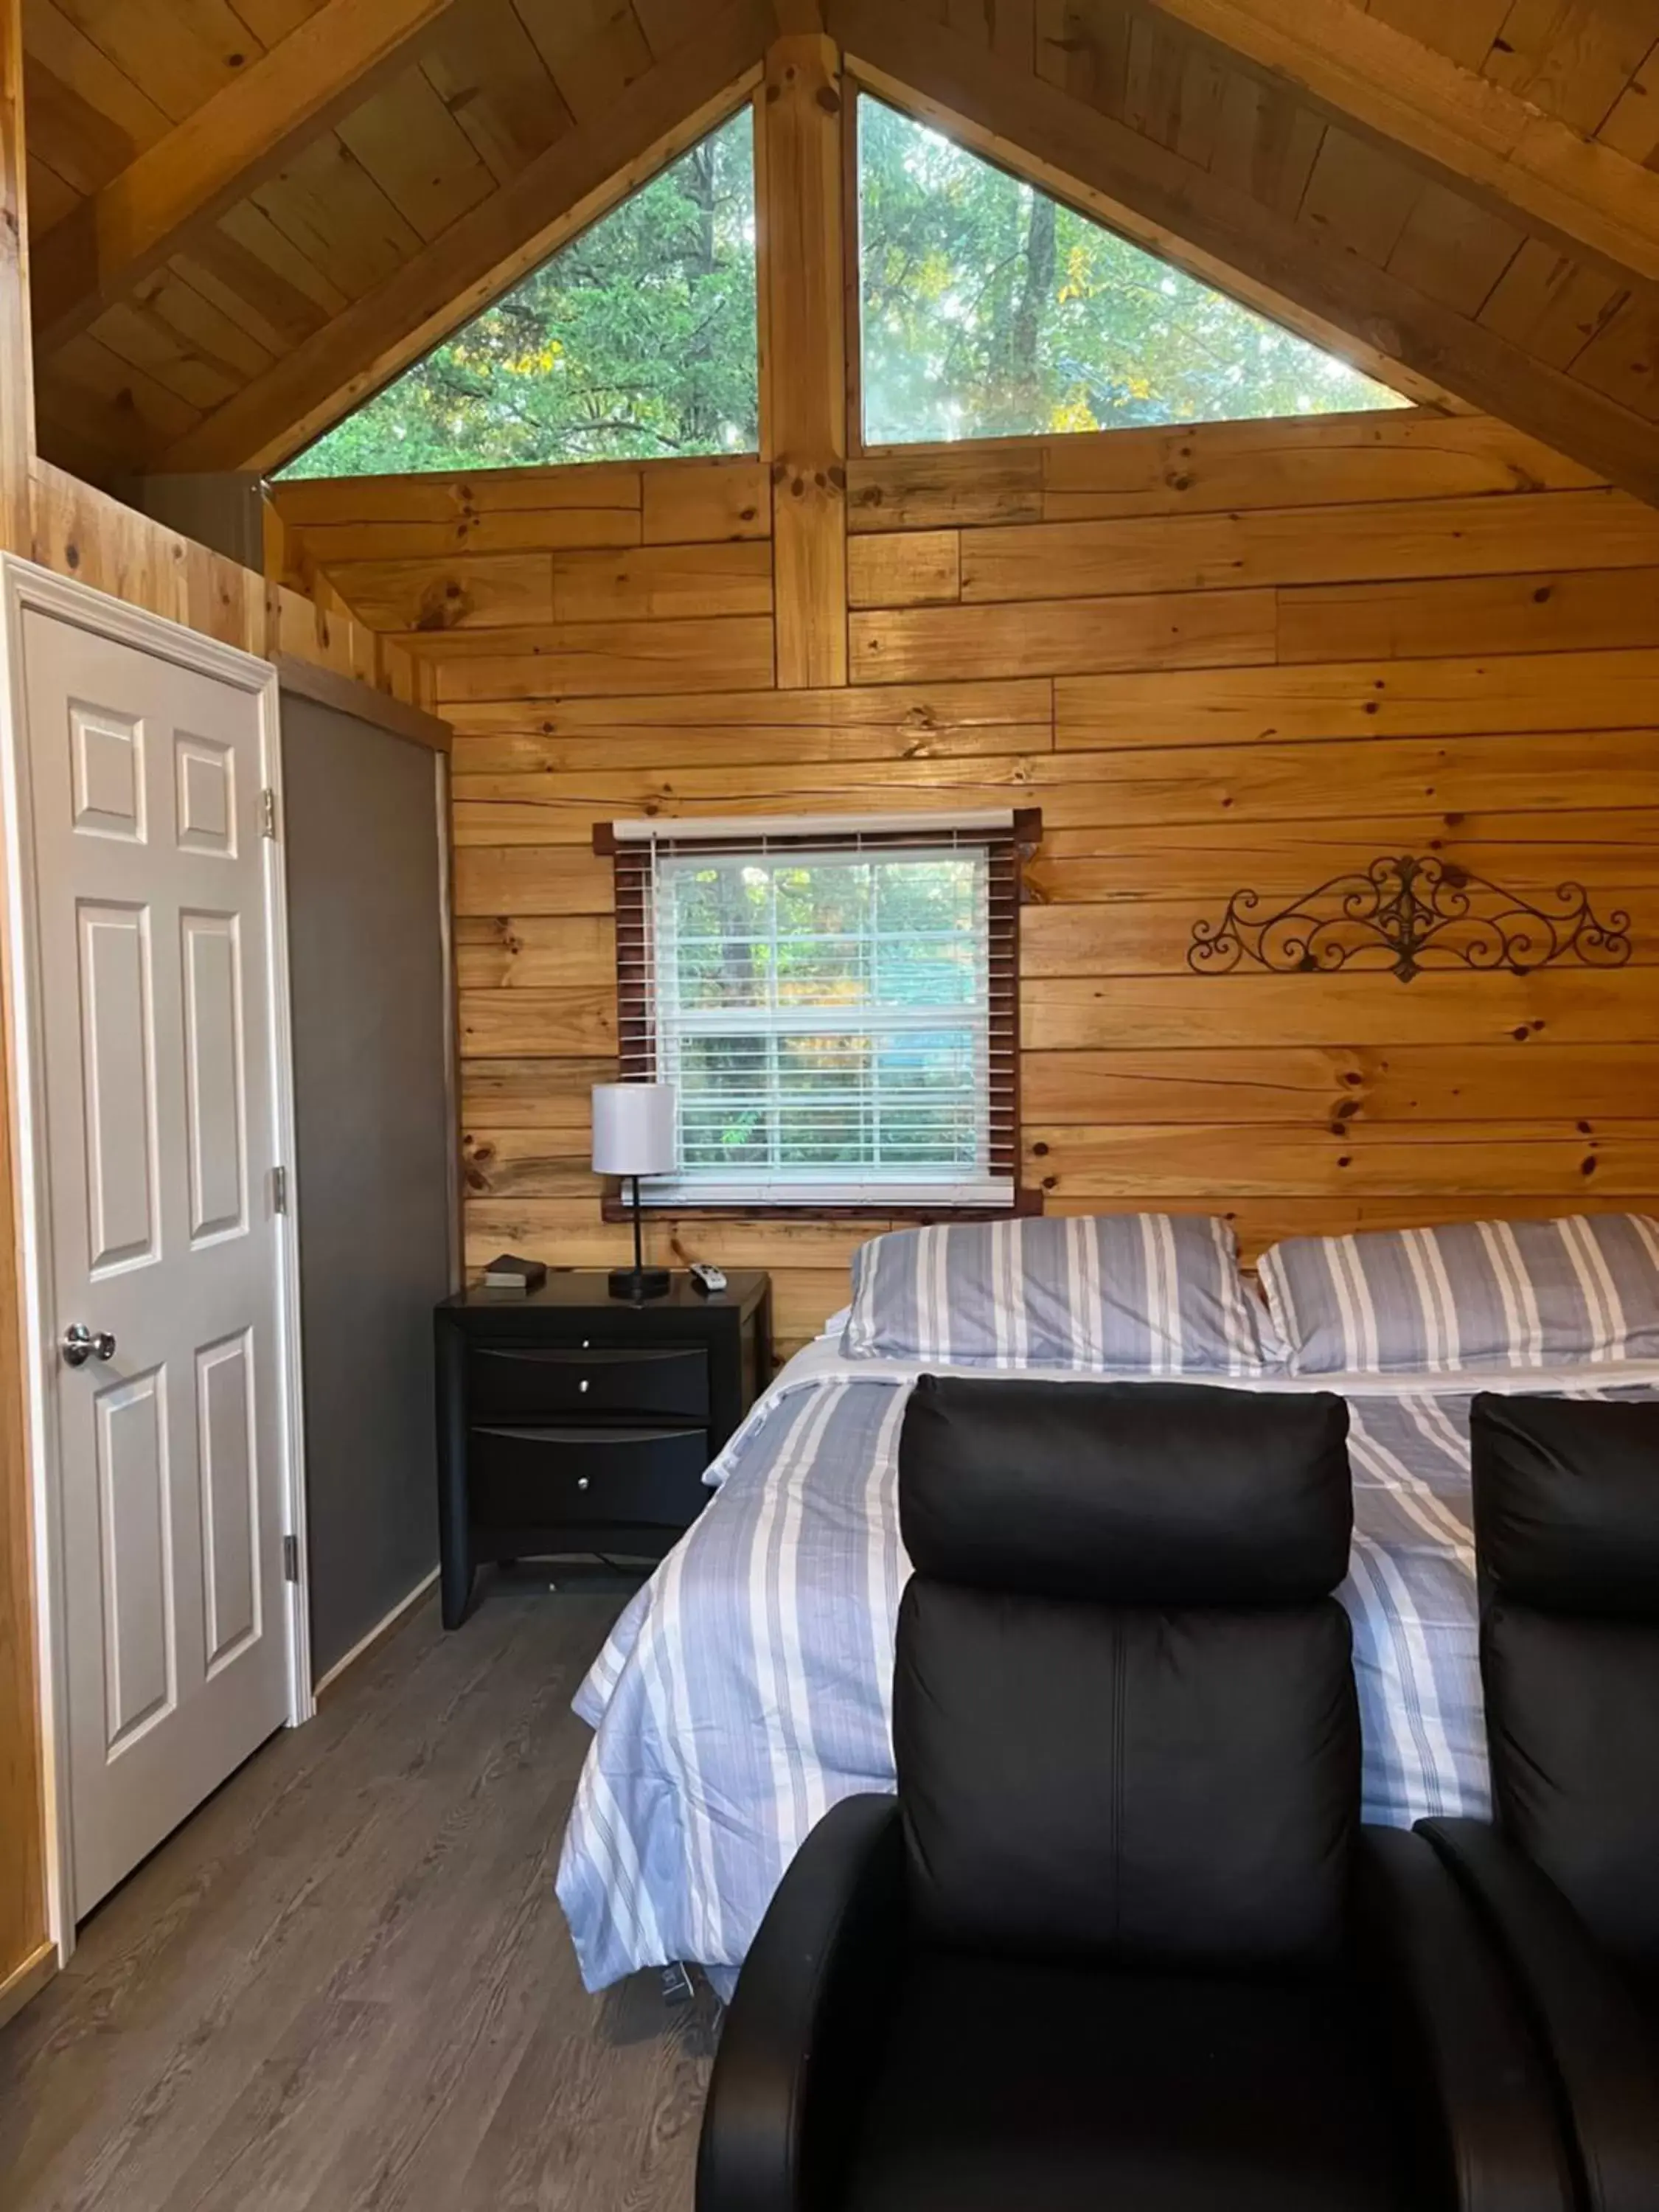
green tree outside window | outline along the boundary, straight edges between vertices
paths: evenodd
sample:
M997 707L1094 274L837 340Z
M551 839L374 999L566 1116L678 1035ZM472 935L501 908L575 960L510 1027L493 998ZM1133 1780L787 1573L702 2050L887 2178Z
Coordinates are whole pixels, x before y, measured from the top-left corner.
M328 477L754 452L759 445L752 112L747 106L595 224L278 472L284 477Z
M1402 396L876 100L861 95L859 106L862 378L865 440L876 446L1400 407Z
M1401 396L881 102L860 96L859 138L862 382L866 441L874 446L1405 406ZM759 443L753 120L747 106L279 471L288 478L416 472L756 452Z

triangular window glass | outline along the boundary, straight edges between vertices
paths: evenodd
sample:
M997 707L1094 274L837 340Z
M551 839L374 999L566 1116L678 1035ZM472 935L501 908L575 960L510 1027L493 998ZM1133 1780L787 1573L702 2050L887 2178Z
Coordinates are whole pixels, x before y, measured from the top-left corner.
M288 477L330 477L750 452L758 450L758 377L752 112L747 106L343 421L278 473Z
M1385 409L1409 404L1400 394L887 105L864 94L858 103L863 432L871 447L1207 421Z

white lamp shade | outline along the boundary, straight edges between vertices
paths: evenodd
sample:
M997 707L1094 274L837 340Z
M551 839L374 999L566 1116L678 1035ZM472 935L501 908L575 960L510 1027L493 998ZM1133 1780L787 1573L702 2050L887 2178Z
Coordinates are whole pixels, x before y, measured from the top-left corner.
M592 1086L592 1169L598 1174L629 1176L672 1173L678 1166L676 1091L672 1085L632 1083Z

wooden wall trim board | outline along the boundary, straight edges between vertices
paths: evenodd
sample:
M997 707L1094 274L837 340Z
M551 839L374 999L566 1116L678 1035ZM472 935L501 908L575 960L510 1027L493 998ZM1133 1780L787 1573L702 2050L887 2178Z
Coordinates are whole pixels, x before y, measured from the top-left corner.
M771 1224L652 1215L645 1229L647 1261L679 1267L705 1258L727 1267L769 1267L774 1283L775 1323L780 1345L793 1349L818 1333L827 1315L846 1302L851 1256L869 1237L906 1224L876 1215L860 1222ZM1243 1262L1253 1266L1267 1246L1286 1237L1345 1235L1368 1230L1492 1218L1496 1194L1376 1195L1360 1192L1260 1197L1218 1194L1206 1185L1194 1194L1165 1191L1157 1196L1155 1210L1184 1215L1212 1213L1230 1221L1237 1233ZM583 1267L618 1265L631 1256L631 1233L623 1223L606 1224L591 1200L474 1197L469 1203L468 1265L476 1273L490 1255L504 1249L544 1253L556 1265ZM1575 1211L1632 1211L1632 1200L1577 1189L1568 1193L1504 1193L1499 1204L1505 1217L1547 1219ZM1055 1215L1093 1214L1115 1210L1110 1196L1047 1193L1045 1212ZM1652 1214L1656 1201L1650 1196L1634 1206ZM814 1279L802 1297L802 1275Z
M647 475L638 464L596 463L563 469L508 470L402 477L282 480L269 486L269 506L280 536L271 571L295 589L311 590L318 573L349 578L359 564L417 564L438 584L441 598L453 578L465 586L474 556L602 552L616 549L686 547L710 550L771 535L769 473L759 458L684 459L653 465Z
M21 0L0 0L0 534L5 549L20 551L28 543L29 469L34 450L30 259L24 128L24 64L21 33Z
M0 1075L0 2018L32 1993L52 1969L53 1948L48 1942L29 1467L25 1426L25 1360L12 1112L16 1060L9 992L0 1006L4 1059ZM21 0L0 0L0 549L19 552L29 550L33 423L31 387Z
M55 1976L58 1966L57 1946L50 1941L42 1942L0 1979L0 2028L37 1996Z
M1565 568L1652 566L1659 558L1659 510L1620 492L1601 489L1510 497L1336 505L1322 511L1315 528L1303 507L1016 524L859 537L850 547L848 589L851 605L860 609L1148 592L1240 590L1260 585L1286 586L1514 572L1554 563Z
M734 769L708 766L602 773L454 776L457 845L580 843L592 813L646 812L672 819L702 811L763 816L862 803L872 811L936 811L941 791L968 809L1007 805L1012 795L1042 805L1049 830L1166 829L1225 822L1245 832L1257 825L1329 819L1334 788L1354 817L1468 816L1483 804L1518 814L1550 808L1588 783L1609 806L1642 808L1654 797L1655 730L1423 738L1329 740L1316 756L1301 743L1061 753Z
M855 533L1031 521L1057 521L1430 499L1522 490L1594 489L1601 481L1592 471L1493 419L1409 410L1325 416L1314 426L1306 419L1129 430L872 451L849 462L849 530Z

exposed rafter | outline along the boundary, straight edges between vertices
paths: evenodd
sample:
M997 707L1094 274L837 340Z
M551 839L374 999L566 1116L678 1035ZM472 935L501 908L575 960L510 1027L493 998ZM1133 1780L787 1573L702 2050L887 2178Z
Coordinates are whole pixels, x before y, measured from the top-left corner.
M1211 175L1206 169L1032 76L1006 68L987 49L884 0L830 0L829 22L856 68L880 91L1200 276L1260 304L1276 297L1323 327L1334 350L1353 352L1333 334L1345 332L1380 357L1443 386L1477 408L1493 413L1650 501L1659 504L1659 428L1385 270L1322 241L1316 234Z
M1482 188L1499 210L1526 215L1567 240L1648 278L1659 278L1659 176L1610 148L1592 141L1507 89L1395 29L1350 0L1153 0L1162 15L1213 40L1375 134L1437 165L1462 188Z
M633 82L613 106L565 135L514 179L191 430L158 463L162 470L267 469L296 452L708 132L755 85L775 26L769 0L726 0L696 35Z
M290 152L369 95L380 78L413 60L421 35L436 27L452 0L326 0L326 4L55 226L38 248L33 287L36 346L47 353L86 329L104 307L165 262L193 229L210 222L281 167Z

